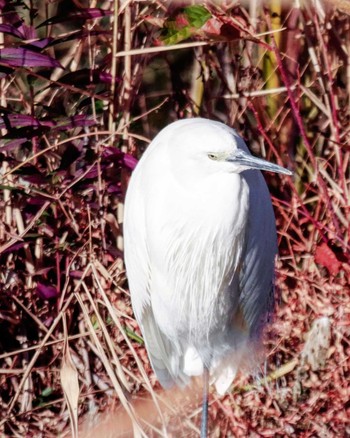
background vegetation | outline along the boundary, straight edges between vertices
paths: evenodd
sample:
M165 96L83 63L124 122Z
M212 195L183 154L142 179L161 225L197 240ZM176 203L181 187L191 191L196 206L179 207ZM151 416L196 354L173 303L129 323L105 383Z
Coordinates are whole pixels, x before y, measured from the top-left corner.
M100 1L0 0L0 222L0 432L2 436L64 436L78 429L78 416L84 436L150 436L197 436L200 404L195 388L186 394L162 392L153 375L131 310L123 262L122 228L123 200L130 173L150 140L165 124L182 117L201 116L219 120L236 128L255 153L294 170L294 178L265 175L271 190L279 233L280 257L277 270L278 308L266 342L268 357L260 378L239 375L232 392L222 399L211 393L210 430L214 437L253 437L264 436L337 437L350 435L349 374L350 299L349 294L349 248L350 132L349 128L350 64L349 2L313 3L215 1L196 3L130 0Z

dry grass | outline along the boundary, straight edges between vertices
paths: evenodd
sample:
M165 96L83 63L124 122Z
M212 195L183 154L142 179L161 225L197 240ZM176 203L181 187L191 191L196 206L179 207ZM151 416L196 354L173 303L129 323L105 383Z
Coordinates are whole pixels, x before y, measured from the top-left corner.
M164 125L180 117L201 116L220 120L236 128L256 153L294 170L294 179L265 175L271 189L279 234L280 258L277 271L278 307L266 341L268 358L259 376L238 376L231 393L221 399L211 392L209 429L212 437L337 437L350 435L349 375L350 289L349 239L350 143L350 21L347 1L333 2L333 6L306 2L294 9L288 2L246 2L241 6L232 2L205 2L210 20L185 28L189 17L178 9L184 3L155 1L85 2L79 17L62 2L51 3L44 0L36 2L37 10L12 1L3 4L0 38L1 48L16 48L13 61L5 51L0 58L1 139L0 226L0 331L0 432L2 436L66 436L81 431L81 436L198 436L200 386L196 383L185 391L162 391L153 374L131 310L123 262L122 229L123 199L131 169L151 138ZM38 52L46 56L44 60L35 56Z

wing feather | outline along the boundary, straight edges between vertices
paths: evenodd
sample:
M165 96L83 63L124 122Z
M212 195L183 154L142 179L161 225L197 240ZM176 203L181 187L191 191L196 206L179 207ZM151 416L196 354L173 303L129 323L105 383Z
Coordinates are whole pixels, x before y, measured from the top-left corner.
M241 306L246 321L250 330L250 336L253 338L259 335L269 313L272 309L273 303L273 291L274 263L277 252L277 240L275 224L275 219L270 199L270 195L262 174L258 171L247 171L244 176L250 188L249 195L249 210L247 226L247 234L246 247L242 259L243 262L240 274Z
M141 329L151 363L153 369L163 387L168 388L176 384L180 386L187 385L189 378L182 372L183 364L183 355L174 351L174 347L159 328L154 316L150 291L151 270L149 254L146 242L146 224L143 191L139 184L140 179L136 175L130 182L125 203L124 226L125 252L125 261L128 277L130 290L132 291L131 297L134 313Z

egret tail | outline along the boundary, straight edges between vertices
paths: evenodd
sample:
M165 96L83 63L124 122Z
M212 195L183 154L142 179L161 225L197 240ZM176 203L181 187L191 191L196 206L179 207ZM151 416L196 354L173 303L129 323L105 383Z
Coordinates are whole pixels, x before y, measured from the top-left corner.
M208 403L209 381L209 372L208 368L204 367L203 376L203 395L202 410L201 423L201 427L200 438L207 438L208 422Z

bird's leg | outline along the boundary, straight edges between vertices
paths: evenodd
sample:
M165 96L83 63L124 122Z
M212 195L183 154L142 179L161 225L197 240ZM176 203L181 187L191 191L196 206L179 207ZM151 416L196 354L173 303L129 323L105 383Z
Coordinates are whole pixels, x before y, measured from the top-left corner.
M209 371L207 367L204 367L203 374L203 397L202 408L201 427L200 438L207 438L208 420L208 403L209 381Z

